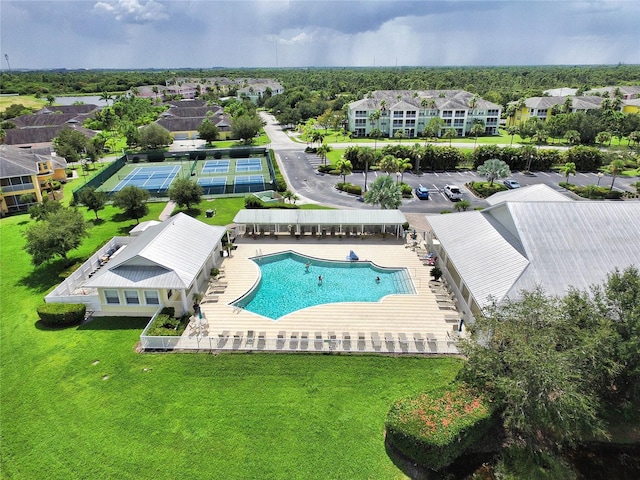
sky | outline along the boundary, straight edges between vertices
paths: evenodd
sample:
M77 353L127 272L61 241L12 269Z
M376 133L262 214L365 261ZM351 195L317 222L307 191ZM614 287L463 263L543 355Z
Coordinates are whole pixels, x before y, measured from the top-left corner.
M366 1L260 0L186 0L174 1L152 0L17 0L0 0L0 41L2 69L98 68L129 69L153 68L274 67L460 66L522 65L640 64L640 0L554 1L518 0L483 1L418 1L370 0Z

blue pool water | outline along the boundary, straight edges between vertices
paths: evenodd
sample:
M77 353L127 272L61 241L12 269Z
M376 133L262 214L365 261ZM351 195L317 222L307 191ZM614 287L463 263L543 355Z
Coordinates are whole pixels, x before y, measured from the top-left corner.
M376 302L385 296L393 294L416 294L415 289L406 268L383 268L366 261L354 262L325 260L308 257L289 251L251 259L259 265L261 277L252 290L232 305L275 320L294 311L309 307L328 303L351 302ZM318 279L319 275L323 277L322 284ZM306 268L307 261L311 263L310 268ZM378 276L380 281L375 281Z

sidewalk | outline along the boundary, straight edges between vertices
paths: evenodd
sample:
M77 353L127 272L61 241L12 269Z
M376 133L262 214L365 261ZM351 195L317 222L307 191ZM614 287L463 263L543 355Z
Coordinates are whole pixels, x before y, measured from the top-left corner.
M162 221L166 220L166 219L170 218L171 215L176 206L175 202L171 201L169 201L159 216L159 220Z

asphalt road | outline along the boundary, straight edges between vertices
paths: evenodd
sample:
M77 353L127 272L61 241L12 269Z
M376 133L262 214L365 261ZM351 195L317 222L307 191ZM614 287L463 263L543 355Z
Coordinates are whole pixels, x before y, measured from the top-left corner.
M317 155L304 153L305 145L291 139L282 129L273 116L263 112L261 116L267 123L264 129L271 140L269 147L275 151L283 174L291 190L296 192L301 198L301 202L326 204L341 208L375 208L360 202L356 196L337 191L334 187L342 178L331 175L318 173L317 167L322 161ZM417 175L411 172L404 172L403 181L415 188L421 185L429 189L430 200L421 200L416 197L404 199L400 210L407 213L436 213L446 209L453 210L454 204L442 192L445 185L450 184L459 186L464 193L463 197L472 203L472 208L488 206L485 200L476 198L463 184L481 179L473 170L463 172L436 172ZM557 185L565 179L562 175L554 172L536 172L532 175L526 175L515 171L510 178L517 180L523 186L543 183L566 195L566 190ZM603 186L611 185L612 177L608 175L600 177L594 173L579 173L570 177L570 182L577 185L599 184ZM629 185L638 180L634 178L619 178L615 179L615 187L620 189L635 190ZM364 187L364 173L356 172L346 177L347 181ZM387 175L379 172L368 172L367 186L379 175ZM344 144L339 144L335 148L344 148Z

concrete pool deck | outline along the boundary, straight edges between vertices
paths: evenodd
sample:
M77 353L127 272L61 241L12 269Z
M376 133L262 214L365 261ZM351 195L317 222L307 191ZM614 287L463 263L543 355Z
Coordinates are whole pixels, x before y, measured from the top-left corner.
M204 298L201 308L204 326L197 326L194 319L175 346L175 350L257 350L272 351L416 353L456 353L455 340L459 319L458 312L439 294L434 293L430 284L430 266L425 266L417 253L403 241L388 236L384 240L380 235L346 239L304 237L299 240L287 235L254 239L246 237L236 239L237 249L223 261L224 277L219 282L225 284L216 293ZM384 267L406 267L417 291L417 295L392 295L374 303L343 303L320 305L293 312L275 321L229 305L250 290L258 278L258 266L249 258L289 250L313 257L343 261L352 249L363 260L368 260Z

